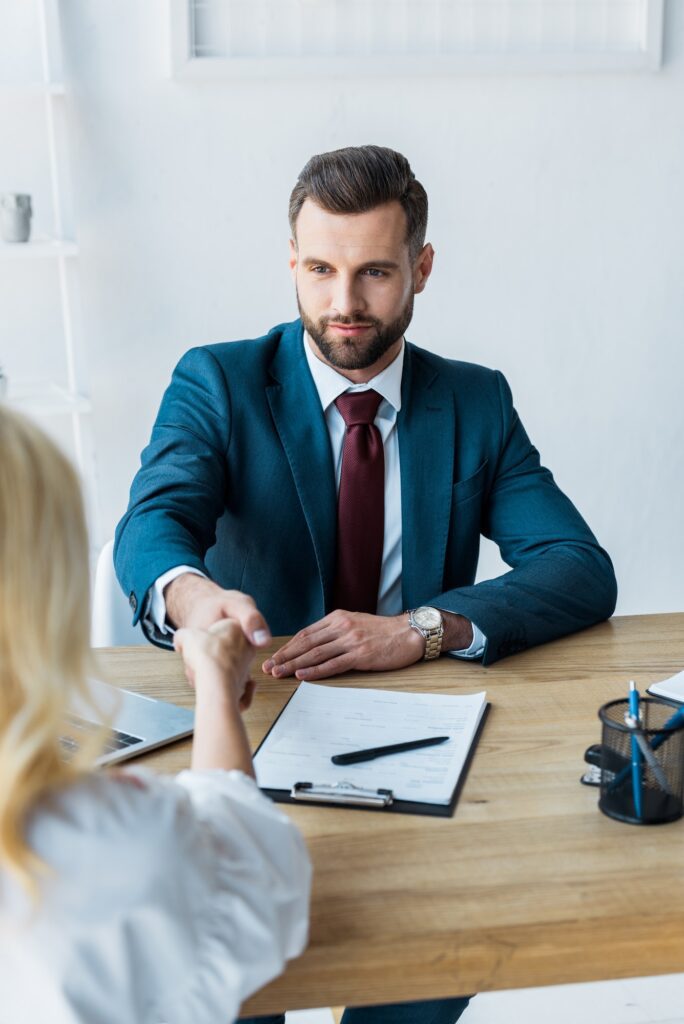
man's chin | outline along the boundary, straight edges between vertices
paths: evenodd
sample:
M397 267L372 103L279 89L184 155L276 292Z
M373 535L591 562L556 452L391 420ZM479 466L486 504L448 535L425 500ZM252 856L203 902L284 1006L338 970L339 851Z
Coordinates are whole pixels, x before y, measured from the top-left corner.
M319 340L313 339L321 353L330 364L336 368L348 370L366 369L378 360L378 355L374 341L363 343L359 337L351 338L332 338L325 336Z

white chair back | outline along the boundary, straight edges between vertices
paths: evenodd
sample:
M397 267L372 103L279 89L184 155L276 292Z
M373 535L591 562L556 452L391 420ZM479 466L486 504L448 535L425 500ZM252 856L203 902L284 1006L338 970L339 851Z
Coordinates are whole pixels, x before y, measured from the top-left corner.
M146 645L146 640L139 625L132 626L132 613L128 602L121 589L115 574L113 560L113 541L109 541L104 546L99 555L96 568L94 588L91 627L91 643L93 647L129 646Z

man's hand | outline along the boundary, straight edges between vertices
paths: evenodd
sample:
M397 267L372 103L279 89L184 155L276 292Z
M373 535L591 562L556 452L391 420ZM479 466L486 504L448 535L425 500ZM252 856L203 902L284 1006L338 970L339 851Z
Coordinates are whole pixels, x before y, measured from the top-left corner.
M370 671L392 670L405 667L422 659L425 652L425 641L421 634L409 625L407 613L391 617L338 610L299 632L262 665L262 670L278 678L294 675L301 680L315 680L325 678L351 670ZM471 645L473 635L471 622L462 616L443 612L445 629L442 650L462 650Z
M336 610L319 621L300 631L262 665L263 671L279 678L295 675L299 680L315 680L325 678L351 670L390 670L404 667L420 660L424 656L425 642L422 636L409 626L407 614L390 617Z
M247 639L256 647L262 647L269 643L271 634L266 622L250 596L236 590L224 590L208 578L191 573L183 573L166 586L164 590L167 618L176 628L185 628L207 630L214 624L224 619L235 619L240 625Z

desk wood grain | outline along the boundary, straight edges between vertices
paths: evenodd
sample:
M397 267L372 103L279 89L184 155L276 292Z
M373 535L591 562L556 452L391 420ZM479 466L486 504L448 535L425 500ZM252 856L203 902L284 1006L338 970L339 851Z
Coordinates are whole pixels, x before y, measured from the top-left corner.
M492 708L453 819L385 815L337 808L286 807L307 838L315 869L310 948L247 1004L249 1014L326 1005L359 1005L472 993L482 991L684 971L684 821L659 827L631 826L612 821L597 811L597 790L579 785L585 747L600 738L597 707L626 693L628 680L634 677L640 689L684 667L684 614L616 618L582 633L509 658L490 667L444 658L396 672L346 675L331 684L464 694L486 688ZM150 648L127 648L99 652L104 675L117 684L187 705L193 704L178 657ZM246 719L251 741L256 746L294 689L291 683L264 678L256 665L259 693ZM139 759L156 770L174 772L189 765L188 741Z

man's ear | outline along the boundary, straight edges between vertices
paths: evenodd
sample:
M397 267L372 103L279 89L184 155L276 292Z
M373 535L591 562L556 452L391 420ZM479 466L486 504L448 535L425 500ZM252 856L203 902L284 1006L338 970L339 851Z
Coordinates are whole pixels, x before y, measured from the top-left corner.
M428 279L432 271L435 253L431 243L426 243L416 259L414 271L414 293L417 294L423 291L426 285Z
M291 238L289 241L289 266L294 280L296 276L297 260L297 249L295 240Z

